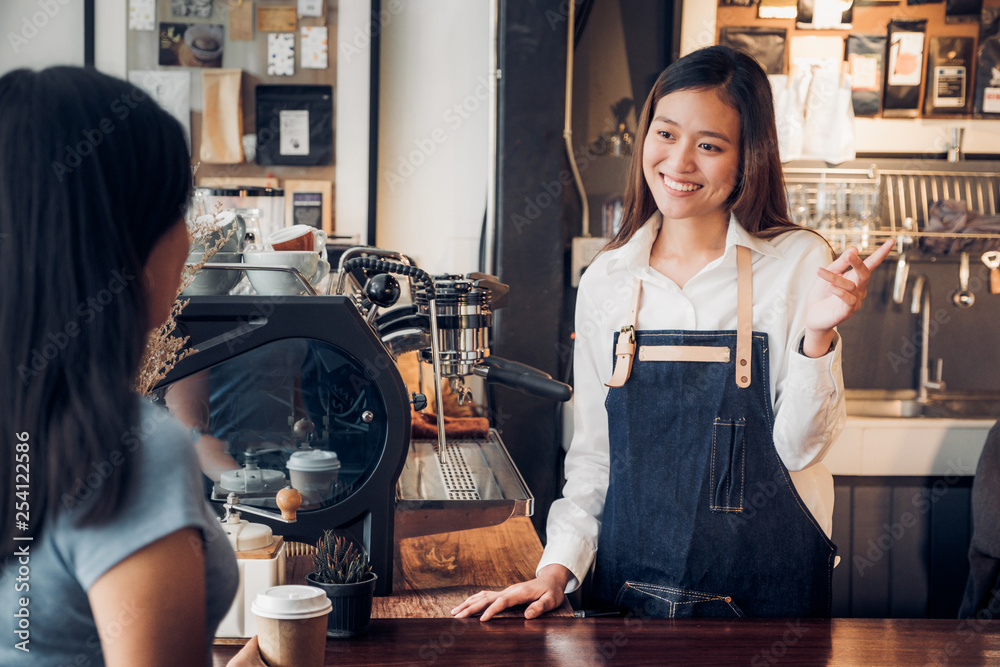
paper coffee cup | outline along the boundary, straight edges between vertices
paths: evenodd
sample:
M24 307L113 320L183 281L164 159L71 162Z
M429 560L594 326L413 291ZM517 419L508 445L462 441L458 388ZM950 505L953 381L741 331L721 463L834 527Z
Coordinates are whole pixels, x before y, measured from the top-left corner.
M315 587L300 585L286 585L271 587L259 592L250 608L257 617L258 639L261 656L270 667L323 667L326 643L327 618L332 606L324 591Z
M338 457L335 452L323 450L307 450L293 453L286 464L288 469L291 486L301 492L304 502L316 504L332 497L334 487L338 480L341 465Z

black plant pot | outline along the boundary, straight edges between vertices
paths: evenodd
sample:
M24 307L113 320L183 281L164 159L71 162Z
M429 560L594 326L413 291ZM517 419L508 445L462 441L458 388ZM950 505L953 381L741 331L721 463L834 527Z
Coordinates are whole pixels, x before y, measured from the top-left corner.
M323 589L332 604L332 609L328 617L327 638L345 638L363 634L367 629L370 622L373 598L377 576L374 572L370 574L370 578L360 582L347 584L330 584L317 581L311 572L306 577L307 584Z

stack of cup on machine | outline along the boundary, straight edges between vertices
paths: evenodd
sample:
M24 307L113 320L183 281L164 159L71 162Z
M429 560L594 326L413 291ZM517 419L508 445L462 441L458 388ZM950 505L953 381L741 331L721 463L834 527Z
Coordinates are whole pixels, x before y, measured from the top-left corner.
M307 225L293 225L276 230L267 236L265 245L251 245L243 253L244 261L249 265L288 267L296 269L314 288L329 274L330 268L326 252L327 233ZM258 295L299 295L308 293L299 277L287 271L247 270L248 279Z

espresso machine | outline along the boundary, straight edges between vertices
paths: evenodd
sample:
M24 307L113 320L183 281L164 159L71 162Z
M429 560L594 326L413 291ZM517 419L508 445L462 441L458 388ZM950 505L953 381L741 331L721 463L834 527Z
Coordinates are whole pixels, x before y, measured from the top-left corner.
M411 410L422 411L428 403L423 386L406 387L396 364L398 356L414 350L432 369L436 406L442 406L444 381L462 403L471 397L466 379L476 376L551 400L568 400L572 389L536 369L490 356L489 337L493 311L506 302L507 287L488 274L430 276L403 254L364 246L346 250L327 294L257 296L253 294L193 296L177 318L177 332L194 353L178 362L153 394L193 431L203 469L206 497L220 509L234 506L288 541L314 544L327 528L347 532L368 550L373 569L378 575L377 596L391 593L393 544L396 539L498 524L513 516L532 514L534 501L495 428L472 439L447 438L443 419L437 418L437 439L411 440ZM288 485L300 491L304 501L292 523L281 518L275 498ZM241 265L207 264L202 270L237 270Z

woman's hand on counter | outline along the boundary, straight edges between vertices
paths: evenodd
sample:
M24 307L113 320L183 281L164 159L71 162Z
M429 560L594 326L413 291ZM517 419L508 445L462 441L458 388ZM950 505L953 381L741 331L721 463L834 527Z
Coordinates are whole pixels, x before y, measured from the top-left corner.
M802 351L809 357L818 357L826 354L833 339L833 329L847 320L860 309L867 294L868 284L872 273L882 262L891 250L894 242L890 239L877 249L866 259L862 261L856 248L849 248L839 257L826 267L817 269L819 278L809 294L806 315L806 333Z
M560 606L564 600L564 592L567 584L573 575L566 567L556 564L551 564L539 571L536 579L512 585L500 592L483 591L468 598L450 612L457 618L465 618L481 612L480 621L487 621L495 615L507 608L521 604L529 604L523 615L527 619L533 619Z
M259 649L258 639L255 634L232 659L227 663L227 667L267 667L260 654Z

